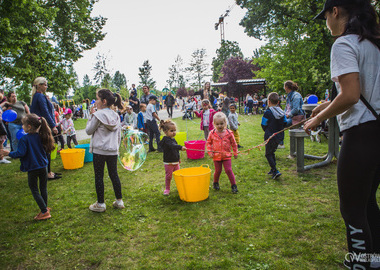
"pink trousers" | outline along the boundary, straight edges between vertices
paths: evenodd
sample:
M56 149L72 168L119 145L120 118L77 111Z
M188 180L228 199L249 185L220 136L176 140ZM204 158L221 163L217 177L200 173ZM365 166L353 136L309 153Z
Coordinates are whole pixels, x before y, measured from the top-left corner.
M170 185L172 177L173 172L180 169L180 168L179 164L172 165L168 164L165 164L165 188L166 190L170 190Z
M214 160L215 171L214 176L214 183L217 182L219 182L219 178L222 171L222 165L230 181L231 185L237 184L236 183L234 174L232 170L231 159L229 159L227 160L218 161Z

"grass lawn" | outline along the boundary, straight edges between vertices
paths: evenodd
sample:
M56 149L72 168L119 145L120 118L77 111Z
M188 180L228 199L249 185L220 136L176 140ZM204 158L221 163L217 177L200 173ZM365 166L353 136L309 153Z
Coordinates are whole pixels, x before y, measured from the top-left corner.
M227 175L223 172L220 180L221 190L216 192L210 188L210 194L207 200L195 203L182 202L179 198L174 179L170 196L163 196L165 173L161 153L150 153L142 167L134 173L118 167L126 209L116 210L111 207L114 197L111 181L105 175L105 197L108 210L104 213L94 213L88 210L88 206L96 201L92 163L86 163L83 168L76 170L64 170L59 155L52 165L54 171L63 173L63 179L48 182L49 205L52 209L52 219L36 223L33 218L39 211L28 187L26 173L19 172L19 161L12 160L12 164L1 165L0 178L0 206L3 212L0 218L0 264L2 269L243 269L343 269L342 262L346 253L345 228L340 216L336 178L336 162L325 167L301 173L296 173L296 160L288 158L290 136L286 135L285 148L276 152L278 168L284 174L277 180L272 180L267 174L269 167L264 155L264 150L253 150L247 155L240 155L232 164L240 193L232 195ZM240 116L241 145L246 149L263 142L263 133L260 124L261 116ZM187 122L177 118L178 131L187 131L189 141L204 137L199 128L199 118L193 122ZM213 162L209 157L199 160L188 160L185 152L181 152L182 161L181 168L195 167L207 163L213 171ZM305 147L308 154L323 155L327 150L327 139L320 144L306 140Z

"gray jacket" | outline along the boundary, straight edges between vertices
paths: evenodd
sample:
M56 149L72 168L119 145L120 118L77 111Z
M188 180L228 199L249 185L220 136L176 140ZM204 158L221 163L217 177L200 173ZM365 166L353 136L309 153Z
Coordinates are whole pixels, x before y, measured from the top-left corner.
M118 155L120 142L121 142L121 127L119 115L111 109L106 108L97 111L91 115L86 127L86 132L88 135L92 135L90 145L90 152L95 154L106 155Z

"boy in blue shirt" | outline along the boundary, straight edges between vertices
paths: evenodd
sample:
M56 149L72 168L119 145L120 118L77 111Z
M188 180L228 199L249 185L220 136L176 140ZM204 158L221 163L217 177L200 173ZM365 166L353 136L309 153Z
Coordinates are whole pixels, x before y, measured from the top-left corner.
M265 132L264 136L264 140L266 140L275 133L281 130L286 126L287 122L286 116L284 111L278 106L279 102L279 95L275 92L273 92L268 95L268 109L264 113L261 124L263 129ZM265 147L265 155L271 168L268 174L272 175L272 179L278 178L281 174L276 167L276 163L275 152L279 143L284 140L284 134L285 133L281 132L269 140Z

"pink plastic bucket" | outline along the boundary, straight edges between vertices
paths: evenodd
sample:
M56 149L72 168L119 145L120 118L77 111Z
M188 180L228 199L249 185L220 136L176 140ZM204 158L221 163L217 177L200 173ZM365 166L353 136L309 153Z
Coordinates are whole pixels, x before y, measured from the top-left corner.
M186 149L187 147L186 153L187 151L187 157L190 159L199 159L204 158L205 154L205 149L206 141L202 140L197 140L195 141L186 141L184 142ZM194 151L189 149L202 150L204 151Z

